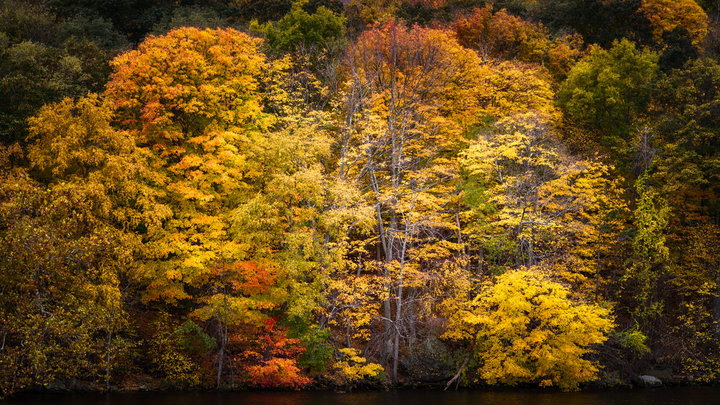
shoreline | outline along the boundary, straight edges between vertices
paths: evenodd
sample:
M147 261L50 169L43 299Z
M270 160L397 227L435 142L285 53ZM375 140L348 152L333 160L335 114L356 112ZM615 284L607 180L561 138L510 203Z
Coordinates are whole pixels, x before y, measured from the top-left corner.
M374 387L337 387L316 385L300 390L267 389L247 388L195 389L181 389L174 387L165 388L160 386L149 387L145 385L136 386L131 384L116 386L112 386L107 390L99 384L78 381L68 384L52 383L45 387L38 387L17 393L5 399L21 398L25 396L42 395L47 394L51 395L100 394L137 394L146 393L150 394L159 393L175 394L216 393L322 393L345 394L364 392L390 392L417 391L440 392L510 392L565 393L556 387L545 388L530 384L515 386L476 384L445 389L446 383L429 383L401 384L396 386ZM607 382L590 383L576 391L570 391L566 393L595 393L657 389L702 387L719 387L720 383L716 382L701 382L686 380L668 380L656 385L640 384L638 379L634 381L626 381L622 383L611 384Z

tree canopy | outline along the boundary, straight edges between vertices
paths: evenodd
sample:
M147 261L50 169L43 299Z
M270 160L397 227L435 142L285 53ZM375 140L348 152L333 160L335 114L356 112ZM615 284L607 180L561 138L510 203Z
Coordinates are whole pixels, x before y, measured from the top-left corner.
M720 16L715 2L688 0L371 0L210 0L0 0L0 396L49 387L82 387L99 390L164 389L269 389L273 390L387 388L446 382L460 386L531 385L576 391L592 384L631 384L638 376L665 369L673 382L718 382L720 378Z

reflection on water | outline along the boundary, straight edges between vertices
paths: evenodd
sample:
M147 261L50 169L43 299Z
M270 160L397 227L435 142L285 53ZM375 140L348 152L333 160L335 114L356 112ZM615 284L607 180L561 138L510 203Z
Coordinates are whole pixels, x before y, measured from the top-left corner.
M231 393L146 393L124 394L70 394L32 395L5 401L0 401L0 405L160 405L376 405L404 404L421 405L599 405L720 405L720 387L681 387L640 390L570 393L564 393L533 391L507 391L501 392L467 391L451 392L421 391L360 392L344 394L324 392L276 393L245 392Z

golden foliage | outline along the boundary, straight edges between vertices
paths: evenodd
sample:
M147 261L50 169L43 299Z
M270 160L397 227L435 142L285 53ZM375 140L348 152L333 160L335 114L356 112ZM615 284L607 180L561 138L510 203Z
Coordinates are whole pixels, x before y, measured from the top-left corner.
M678 27L686 28L692 39L693 44L697 46L702 42L709 32L708 25L708 16L700 5L694 0L643 0L639 11L653 24L653 34L656 41L661 42L663 33L671 31Z
M564 390L576 390L579 384L595 379L599 366L584 357L592 351L592 346L604 342L613 326L609 310L593 304L579 302L571 298L566 287L549 279L538 267L511 271L497 277L492 283L488 283L473 301L469 310L460 315L462 327L472 331L476 344L476 353L480 362L478 376L491 384L501 383L512 385L524 382L533 382L543 386L557 386Z
M589 290L599 268L598 254L612 248L614 235L621 231L623 217L627 210L621 196L618 180L610 178L610 167L596 160L577 160L563 152L553 131L544 118L535 114L523 114L501 120L496 125L496 130L481 137L461 155L460 162L467 177L465 200L469 207L462 215L467 224L464 230L471 242L479 245L488 253L491 269L499 270L503 267L523 265L530 266L542 261L548 267L557 268L558 275ZM492 255L500 255L496 260Z
M335 366L346 381L347 384L352 384L368 380L374 380L382 378L384 374L384 369L380 364L367 362L367 359L359 355L359 350L351 348L344 348L339 350L342 359L335 364Z

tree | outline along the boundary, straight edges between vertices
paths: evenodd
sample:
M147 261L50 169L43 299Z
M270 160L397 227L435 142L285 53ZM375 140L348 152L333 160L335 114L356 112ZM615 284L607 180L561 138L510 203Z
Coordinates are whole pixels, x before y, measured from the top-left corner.
M566 80L561 86L558 93L559 104L568 118L591 131L599 144L621 156L626 152L631 143L630 134L633 122L645 114L650 98L653 83L657 74L657 67L658 56L653 52L639 49L629 40L616 41L608 51L597 47L573 67Z
M263 23L265 22L278 20L291 11L293 0L229 0L228 2L233 6L244 21L250 21L256 19Z
M681 69L688 61L697 59L698 55L698 50L693 44L689 32L684 27L678 26L672 30L664 32L662 35L665 46L660 56L659 65L664 72L671 69Z
M709 230L716 224L720 208L717 203L720 168L717 163L717 157L720 153L718 146L719 131L717 110L720 105L720 66L714 61L703 58L688 63L684 69L674 71L659 83L653 107L659 112L653 121L652 142L652 163L648 171L647 187L654 189L658 196L670 211L667 218L667 245L671 256L677 256L669 270L680 271L691 258L681 259L687 252L687 246L697 244L697 234L715 235ZM708 272L712 266L708 264Z
M27 157L31 171L42 183L34 180L24 170L13 168L3 161L2 258L0 269L4 282L2 310L3 335L6 343L1 362L5 371L3 392L7 394L31 384L46 384L62 377L103 377L108 388L115 366L115 360L121 355L127 318L126 297L122 293L136 274L136 260L141 250L139 237L132 232L140 227L158 227L168 210L155 202L156 193L142 181L150 175L144 155L137 150L129 134L110 128L111 109L95 95L75 102L69 99L43 108L30 121L30 143Z
M491 5L487 5L483 8L477 8L469 15L459 16L452 22L451 27L462 45L477 51L485 58L490 57L539 64L546 66L556 79L564 79L572 66L583 54L583 44L582 37L576 34L557 35L553 38L547 28L541 24L529 22L509 13L504 9L493 13Z
M248 151L256 164L255 169L263 175L263 181L257 183L257 193L234 209L231 215L231 224L237 240L256 256L274 259L286 272L280 283L288 292L284 310L287 317L305 323L312 323L316 310L326 302L325 292L333 272L343 270L347 263L345 252L349 249L347 235L351 228L366 226L368 211L362 205L358 191L348 182L330 176L323 163L332 161L330 146L331 142L327 129L322 127L327 116L320 112L302 118L299 114L283 116L284 124L277 126Z
M303 8L309 13L316 13L320 7L324 7L338 15L342 15L344 11L345 6L342 0L308 0L303 4Z
M453 237L455 231L452 194L453 166L450 158L461 141L460 135L465 125L470 126L475 117L470 115L478 103L480 73L478 57L459 46L446 32L416 27L408 29L392 21L364 33L351 48L344 69L347 73L343 102L344 126L340 141L339 176L360 183L368 205L373 208L375 219L372 241L366 246L372 258L361 267L378 271L385 279L386 299L383 305L383 321L385 325L383 355L392 360L392 378L397 381L402 335L414 328L416 308L407 304L413 300L405 300L422 290L423 273L421 267L423 250L435 244L450 259L459 247L453 242L441 247L442 239Z
M626 276L633 298L646 301L645 311L638 310L637 316L648 324L648 334L652 336L655 344L673 346L670 336L682 335L692 346L693 358L679 353L673 357L682 363L686 372L699 378L709 378L716 373L718 361L711 353L715 350L712 341L717 333L716 323L720 316L717 291L717 253L713 247L717 242L717 184L718 172L717 161L718 117L716 113L720 92L720 70L716 62L702 58L687 63L683 69L674 70L660 81L652 104L656 113L650 127L650 163L637 185L639 196L636 205L636 234L634 243L637 258ZM667 328L660 330L650 323L659 318Z
M274 124L247 149L248 161L253 163L249 171L258 175L254 184L257 191L252 197L237 206L231 215L236 240L245 245L254 256L268 258L276 262L284 271L277 285L286 292L282 308L283 322L290 326L289 335L308 345L307 349L298 360L305 364L313 363L313 368L324 367L331 354L325 347L330 336L322 309L328 304L328 294L333 274L345 272L352 264L346 255L352 247L348 236L355 232L363 232L367 229L371 212L365 204L355 184L348 180L331 174L335 167L336 159L333 150L332 118L327 112L316 110L303 86L296 86L297 80L314 77L312 73L299 71L293 63L285 66L269 79L267 109L275 112L277 118Z
M3 283L0 305L0 334L4 345L0 353L0 393L5 396L34 385L44 385L62 378L81 378L110 377L106 369L106 356L111 356L111 336L124 321L119 282L120 267L129 262L130 253L126 241L117 238L117 233L96 216L88 201L94 197L85 190L62 184L50 190L44 190L27 175L4 170L1 193L2 199L0 249L0 273Z
M276 265L270 262L260 263L245 261L216 267L202 277L197 283L198 289L204 293L195 299L203 304L189 315L190 317L211 325L215 326L218 346L216 377L216 388L220 388L223 381L228 343L233 338L233 333L243 329L251 331L262 327L269 318L267 314L269 310L275 309L283 299L282 291L276 287L277 280L281 275Z
M477 72L477 83L467 88L472 89L477 93L467 96L476 98L478 102L472 116L464 118L468 121L465 125L473 125L473 119L481 119L486 122L491 123L508 116L532 112L552 120L557 119L559 114L553 103L554 92L546 71L537 66L519 62L488 59Z
M671 274L671 284L678 294L670 299L666 310L673 319L673 328L666 335L678 336L689 346L689 350L677 353L673 356L681 361L683 372L702 381L710 381L717 378L720 364L718 356L718 336L720 336L720 298L720 251L717 244L720 239L720 230L716 224L703 224L692 227L686 227L681 237L682 249L675 250L677 256L669 270ZM664 335L661 340L672 340Z
M697 198L715 200L713 196L720 192L716 186L720 170L715 157L720 153L718 142L720 138L720 130L718 110L720 103L720 64L708 58L702 58L689 62L684 69L675 71L659 82L653 103L656 110L660 111L655 118L654 123L655 142L652 146L656 149L655 172L652 176L658 180L654 183L663 184L668 196L685 198L686 203L695 200L682 210L703 217L707 220L716 215L717 207L700 202ZM698 197L690 197L694 192Z
M233 30L202 30L184 27L161 37L152 37L135 50L120 56L112 62L115 69L105 94L115 107L116 121L136 137L138 145L148 150L154 159L152 165L162 178L160 186L166 191L164 201L173 212L172 218L164 224L163 230L147 236L147 245L151 249L144 276L148 283L147 299L166 299L171 301L190 297L183 288L219 264L233 262L245 256L243 247L234 242L229 232L229 211L244 199L250 187L247 179L243 144L248 144L264 124L258 87L261 73L265 65L264 57L258 52L259 41Z
M197 387L201 385L212 350L217 344L216 340L210 336L197 324L191 320L182 321L161 310L158 310L151 314L152 320L149 324L152 331L145 339L145 345L149 362L152 366L147 369L162 379L163 385L175 388L188 389Z
M304 10L301 3L295 3L291 11L277 22L269 22L263 25L256 23L252 26L253 30L263 33L267 39L269 47L277 52L286 52L293 51L300 47L306 47L322 49L332 48L343 44L345 37L345 18L337 15L328 9L321 6L312 15Z
M479 255L479 266L493 273L501 272L509 268L542 264L545 268L556 269L558 276L573 284L577 293L592 293L599 283L599 274L604 265L598 258L608 256L615 247L626 211L617 180L612 179L609 167L595 159L584 160L573 157L563 150L552 128L542 116L529 113L510 117L497 122L495 130L482 135L461 154L460 163L464 173L464 201L466 208L461 214L463 232L467 237L469 247Z
M398 10L399 2L396 0L374 0L366 1L350 0L346 6L346 13L352 25L360 26L358 28L373 24L386 22L394 17Z
M271 311L282 310L288 320L312 324L315 311L325 302L322 292L332 269L343 266L344 230L355 221L353 191L341 180L328 179L325 164L329 160L330 140L325 126L326 114L312 110L285 87L289 68L285 59L270 64L259 51L260 41L231 29L209 31L183 27L162 37L152 37L135 50L113 61L116 68L106 94L116 108L116 120L136 137L138 143L151 157L152 166L159 174L159 188L166 192L161 199L172 211L172 218L164 222L163 228L145 237L146 254L142 279L147 284L145 301L190 302L194 310L190 315L206 323L218 338L217 385L223 381L227 344L240 329L256 327ZM239 289L237 277L247 277L247 273L232 270L245 268L243 263L255 263L255 268L269 271L265 291Z
M218 347L217 364L217 386L222 382L226 354L227 328L241 323L258 324L257 310L267 310L277 305L268 303L263 291L226 289L243 282L235 279L244 262L264 259L240 241L232 227L232 212L237 206L250 199L261 174L255 171L248 151L271 121L271 116L262 112L263 102L259 88L263 73L268 66L258 49L260 41L231 29L203 30L182 27L161 37L151 37L136 49L113 60L114 72L105 94L115 109L115 120L134 136L138 145L148 153L163 194L160 200L173 212L160 228L144 235L144 244L147 249L139 279L146 284L144 299L148 301L160 300L173 303L186 299L193 304L196 318L217 326Z
M225 129L246 125L255 126L261 125L261 104L258 89L262 72L267 67L264 56L258 50L260 41L232 29L212 29L180 28L159 37L151 37L135 50L118 56L112 63L114 70L105 93L116 109L117 121L123 127L137 131L140 145L156 147L189 138L215 126Z
M201 2L189 0L179 2L172 0L44 0L50 7L63 17L72 17L81 15L98 17L111 22L114 27L136 45L153 29L156 24L161 24L171 18L175 11L189 5L215 6L220 10L228 12L235 11L228 8L230 1L220 0L205 1Z
M708 32L708 16L702 8L695 0L643 0L639 11L652 23L654 40L659 43L663 41L663 33L672 31L678 27L684 27L690 35L693 44L697 46L703 41Z
M501 383L512 385L524 382L537 383L541 386L557 386L564 390L576 390L579 383L595 380L599 365L583 357L593 352L592 347L606 341L614 325L609 310L598 305L581 302L571 298L567 288L549 278L538 267L506 272L484 286L482 291L473 301L469 310L461 315L461 322L470 331L475 344L475 353L481 363L477 372L479 377L491 384Z
M666 202L655 189L647 184L647 178L643 176L637 180L636 187L639 195L634 212L634 222L635 234L633 240L633 252L632 261L622 279L629 287L627 292L634 304L632 314L640 325L646 334L655 331L655 321L662 313L662 286L667 275L666 268L670 253L666 243L666 234L670 212Z
M303 374L297 364L297 358L305 351L300 345L300 340L286 337L286 330L277 325L277 319L269 318L264 324L261 333L256 340L247 342L251 349L243 351L243 362L248 362L244 367L244 372L248 375L244 376L247 385L268 389L291 389L298 390L310 384L312 380Z
M384 370L382 366L378 364L369 362L364 357L360 356L358 350L350 348L339 349L340 359L335 365L345 380L345 385L349 387L366 381L381 380L384 374Z
M181 6L172 11L173 12L153 25L151 34L156 35L162 35L176 28L185 27L208 28L216 28L229 26L228 20L220 15L217 10L211 7L193 6Z
M97 95L93 94L76 101L67 98L58 103L43 107L37 115L29 120L31 143L28 148L28 159L36 177L52 185L67 183L87 191L93 198L92 206L98 214L120 229L135 230L142 228L149 232L157 229L170 214L168 207L158 202L163 193L154 187L159 180L149 165L150 157L147 152L136 147L135 141L130 133L114 129L111 125L113 114L111 105Z
M46 7L23 1L1 1L0 6L0 96L4 101L0 106L0 143L8 145L14 142L23 142L28 133L27 119L35 114L45 104L57 102L66 97L80 97L91 91L100 91L109 73L106 61L118 48L126 44L106 21L74 19L62 20Z
M117 288L121 288L125 293L119 296L119 307L108 313L105 325L106 352L103 360L106 388L109 386L115 362L123 357L123 346L132 346L132 339L126 336L126 314L130 309L127 304L131 299L129 289L138 275L137 261L142 251L140 234L158 229L170 213L166 206L158 202L160 194L153 186L157 179L149 166L147 153L137 148L131 134L111 128L112 107L98 96L92 94L76 101L68 99L42 108L36 116L30 119L30 143L27 155L32 173L45 184L49 191L66 188L84 196L79 206L89 210L88 215L93 215L109 241L115 245L115 252L102 267L117 279Z
M538 70L520 63L481 60L477 54L462 47L445 31L416 27L406 28L391 20L364 33L351 48L343 69L346 79L343 89L343 124L339 138L339 176L357 182L376 219L360 265L356 273L369 283L375 282L371 275L385 277L385 291L375 293L375 298L384 298L382 313L373 317L385 325L383 334L370 334L371 342L392 365L391 377L397 380L397 370L404 344L413 344L419 333L416 323L421 319L434 317L435 302L444 298L431 296L428 281L444 278L437 269L453 269L462 262L463 240L458 227L459 197L456 185L459 178L455 157L477 128L508 113L532 109L553 114L552 92L549 84ZM348 326L347 336L358 326L365 328L370 323L367 303L361 311L345 310L341 312L364 323ZM367 300L340 288L341 294L355 304Z
M453 29L456 33L460 44L466 47L479 50L481 55L499 57L507 59L517 58L524 61L538 61L542 59L550 45L550 40L544 27L527 22L518 17L511 15L504 9L493 14L491 5L487 5L483 8L474 9L471 15L457 18L452 24Z

